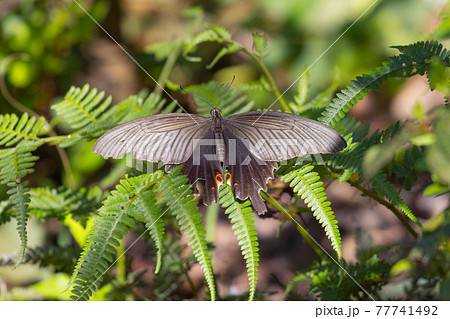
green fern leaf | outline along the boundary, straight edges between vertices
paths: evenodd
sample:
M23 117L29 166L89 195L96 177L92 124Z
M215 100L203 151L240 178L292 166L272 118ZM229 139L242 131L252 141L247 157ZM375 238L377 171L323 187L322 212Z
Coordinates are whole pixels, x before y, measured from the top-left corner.
M220 189L219 194L219 203L226 209L224 214L228 214L232 224L233 224L232 228L235 232L240 247L245 260L248 274L250 290L249 295L249 301L253 300L255 295L256 289L259 260L257 233L255 229L252 208L249 199L244 202L235 199L231 189L229 186L224 184Z
M326 195L318 174L312 170L314 167L310 164L306 164L300 168L293 170L282 177L282 181L290 183L290 185L300 198L304 200L308 207L312 210L313 214L323 227L328 238L330 239L331 243L339 258L342 258L341 239L336 220L330 206L330 202L326 200Z
M410 208L406 205L400 195L391 183L388 182L385 174L381 173L377 173L373 179L373 185L376 191L383 196L387 198L389 202L390 202L397 207L409 218L420 227L422 227L422 225L415 215L411 212Z
M34 163L39 157L33 156L31 152L35 151L43 143L41 142L23 140L13 148L0 150L0 183L4 184L9 188L7 192L9 199L13 205L16 214L17 224L17 228L21 241L21 246L17 266L20 264L24 257L27 245L27 234L26 227L29 216L29 210L28 205L30 200L29 191L27 187L27 181L21 181L25 176L33 172Z
M190 61L195 62L201 62L201 57L195 57L188 55L197 49L198 45L207 42L225 43L227 46L221 50L214 60L209 64L207 68L210 68L217 63L218 60L225 55L236 52L243 49L239 45L231 40L231 34L224 28L220 26L209 24L209 29L201 32L190 39L185 44L183 50L183 57Z
M89 299L93 292L98 289L104 274L111 267L110 264L114 264L113 258L116 254L120 241L127 232L129 227L134 227L134 220L128 216L130 213L130 207L135 200L147 189L155 184L164 174L160 171L149 175L145 174L131 178L126 178L120 181L116 188L104 202L99 211L99 215L88 237L87 241L71 279L70 284L73 285L71 298L75 300L85 300Z
M194 95L210 103L210 105L200 100L196 101L199 107L197 111L199 115L210 116L211 106L212 105L219 107L223 116L240 113L247 112L253 109L254 105L253 101L247 103L247 98L245 95L241 95L241 90L238 88L231 88L224 94L225 85L219 85L216 81L211 81L201 85L193 85L185 88Z
M19 142L24 139L27 140L33 140L38 141L40 137L38 137L42 129L47 123L44 117L41 117L38 119L34 117L29 118L28 114L24 113L20 119L16 114L10 114L0 115L0 146L4 146L8 147L13 145Z
M239 84L238 88L242 91L246 92L249 91L263 91L270 92L272 89L269 82L268 81L264 76L262 76L257 80L245 83Z
M418 42L414 44L406 46L395 46L401 53L397 56L390 57L388 62L383 62L381 67L377 68L368 74L364 74L359 77L339 93L336 94L337 97L333 99L329 106L322 114L321 122L328 125L333 126L342 119L349 110L371 90L376 90L388 77L410 77L418 74L422 75L430 70L430 61L433 57L437 57L449 66L449 52L442 49L442 45L435 41L430 42Z
M52 109L56 111L57 115L64 119L73 129L79 129L87 127L89 124L97 122L99 117L104 113L111 103L112 98L109 96L102 102L104 96L104 92L97 93L97 89L90 90L87 83L83 88L71 87L69 91L65 96L64 100L51 106Z
M77 190L71 190L64 187L60 187L56 189L47 187L39 188L34 188L30 190L30 201L29 206L30 212L43 220L50 218L57 218L60 220L64 220L69 213L74 217L81 216L88 216L99 208L103 196L103 192L100 187L96 186L87 188L81 188Z
M226 55L232 54L238 52L242 50L242 47L237 44L234 42L233 42L222 48L221 49L216 55L212 61L206 66L206 69L212 69L217 63L220 59Z
M209 290L212 300L216 300L216 295L215 286L211 264L211 259L207 248L204 227L202 223L202 217L200 213L197 213L198 208L189 184L187 184L188 180L184 175L180 176L176 175L180 172L182 165L172 169L167 176L159 181L156 186L156 191L161 192L165 201L169 203L169 209L176 218L181 229L189 240L188 244L192 247L194 255L203 271Z
M145 191L140 197L136 199L131 207L130 212L130 216L144 223L148 230L149 228L150 235L155 244L157 250L156 255L156 259L155 274L159 273L162 263L162 251L163 243L164 227L164 223L161 218L163 214L161 214L161 210L160 206L156 204L157 200L153 192L151 191Z

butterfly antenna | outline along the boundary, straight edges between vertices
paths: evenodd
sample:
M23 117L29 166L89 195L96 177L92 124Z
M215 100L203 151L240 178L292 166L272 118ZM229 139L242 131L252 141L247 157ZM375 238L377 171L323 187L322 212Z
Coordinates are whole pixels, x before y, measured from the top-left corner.
M186 90L180 85L180 89L186 93L192 95L192 97L200 100L204 102L213 108L215 107L212 104L205 100L199 97L194 95Z
M232 80L228 85L219 99L217 103L215 108L218 108L223 97L229 90L235 79L235 78L234 74Z

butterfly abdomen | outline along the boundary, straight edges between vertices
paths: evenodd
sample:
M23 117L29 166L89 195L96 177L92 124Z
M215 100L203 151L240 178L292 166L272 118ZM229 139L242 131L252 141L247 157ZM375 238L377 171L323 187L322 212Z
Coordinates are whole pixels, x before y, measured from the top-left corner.
M220 162L224 163L225 161L225 155L226 149L225 151L225 146L222 133L215 133L215 140L217 156L219 161Z

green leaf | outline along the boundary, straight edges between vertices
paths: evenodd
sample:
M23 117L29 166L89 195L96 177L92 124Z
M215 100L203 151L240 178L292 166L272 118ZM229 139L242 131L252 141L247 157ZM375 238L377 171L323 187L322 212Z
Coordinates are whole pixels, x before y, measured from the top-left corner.
M442 44L435 41L428 41L426 42L419 42L406 46L393 46L401 52L398 56L390 57L388 62L384 62L381 66L368 74L364 74L359 77L337 95L323 113L320 121L325 124L333 126L342 119L349 110L371 90L375 90L387 79L391 77L410 77L417 74L422 75L430 70L430 60L434 57L440 59L444 65L449 65L450 52L443 48Z
M141 193L158 182L162 178L163 174L160 170L152 174L145 174L130 178L126 178L120 181L116 188L104 202L99 211L99 216L95 222L88 237L87 241L71 279L70 285L73 285L71 298L75 300L88 300L92 295L100 286L103 276L115 261L113 261L119 246L119 242L123 237L130 227L134 227L134 220L129 217L130 213L130 207L135 200L140 197Z
M160 207L157 203L156 197L152 191L146 191L138 198L134 201L130 210L130 215L134 218L144 223L150 233L151 238L155 242L156 250L156 261L155 274L159 273L162 263L162 252L164 229L164 224L162 218L163 214Z
M28 182L22 180L27 175L33 173L34 162L39 158L37 156L33 156L31 152L35 151L44 142L40 141L38 142L31 140L22 140L13 148L9 148L0 150L0 183L5 185L9 188L7 192L9 199L13 205L17 221L17 228L21 242L18 261L16 267L21 263L24 257L27 246L27 233L26 228L29 215L29 210L28 206L30 201L29 189L26 187Z
M400 195L391 183L386 180L386 175L382 173L378 173L373 177L372 183L376 191L383 196L387 198L389 202L390 202L397 207L409 218L420 227L422 227L422 225L415 215L411 212L410 208L406 205Z
M194 255L203 271L209 290L211 296L211 300L216 300L216 295L215 286L211 263L211 258L206 244L205 231L202 219L201 214L197 213L198 207L191 190L191 186L187 183L188 179L183 175L177 176L182 167L181 165L172 169L167 176L159 181L156 186L156 191L161 192L164 199L169 205L169 209L176 218L178 222L180 229L183 230L185 235L189 240L188 244L192 247Z
M214 67L219 60L226 55L231 54L238 52L242 50L242 47L237 44L233 42L226 46L222 48L219 52L210 63L206 67L206 69L210 69Z
M253 33L252 35L253 39L253 47L254 49L260 57L264 57L268 52L268 41L266 35L264 34Z
M71 128L76 129L84 128L90 124L98 121L98 119L106 110L110 106L112 98L110 96L103 100L104 96L104 92L97 93L97 89L90 90L87 83L82 89L72 86L67 94L65 95L64 100L50 107L57 112L55 113L64 120Z
M253 300L255 296L259 261L259 244L257 240L257 233L254 224L254 214L253 214L250 200L242 201L235 199L231 189L227 184L221 186L219 193L219 204L226 209L224 213L228 215L233 225L232 228L235 232L243 256L246 261L246 265L248 276L250 289L249 296L249 301Z
M314 167L310 164L306 164L300 168L292 170L282 177L281 180L290 184L290 186L297 195L304 200L305 204L310 208L313 214L323 227L327 236L330 240L333 248L336 252L339 259L343 258L342 257L341 239L338 227L332 209L331 211L330 203L327 199L320 177L317 173L313 171Z
M28 114L24 113L20 118L15 114L8 114L0 115L0 146L4 146L8 147L13 145L23 140L30 140L39 141L39 135L44 127L48 125L44 117L41 117L38 119L34 117L29 118Z

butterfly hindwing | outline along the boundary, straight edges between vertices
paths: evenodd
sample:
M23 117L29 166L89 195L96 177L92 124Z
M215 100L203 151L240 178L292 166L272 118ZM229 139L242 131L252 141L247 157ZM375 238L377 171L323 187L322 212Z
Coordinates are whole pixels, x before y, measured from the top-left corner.
M205 180L203 191L203 203L206 205L210 205L213 201L217 201L218 188L215 181L217 176L223 177L223 172L216 154L216 146L214 142L214 134L212 130L209 130L203 137L200 142L196 143L194 147L191 155L187 161L183 163L183 167L180 174L187 175L188 179L194 190L194 193L198 193L195 185L198 180ZM171 166L167 167L166 168L171 169Z
M236 197L242 200L250 198L253 208L260 214L266 213L267 209L265 204L259 193L260 190L267 191L267 180L274 178L273 171L277 167L277 163L257 159L250 151L250 146L247 140L237 138L231 131L224 129L223 136L227 152L225 165L228 169L231 176L231 186Z

